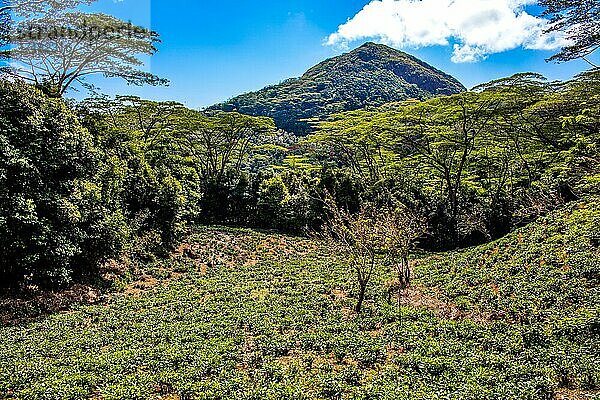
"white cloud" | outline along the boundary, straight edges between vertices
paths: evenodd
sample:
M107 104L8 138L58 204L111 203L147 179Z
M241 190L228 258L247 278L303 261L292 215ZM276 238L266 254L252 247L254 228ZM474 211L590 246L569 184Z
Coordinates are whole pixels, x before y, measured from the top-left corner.
M543 34L548 20L528 14L524 9L525 5L536 3L536 0L373 0L357 14L339 27L337 31L328 37L327 44L345 46L349 42L362 39L373 39L397 47L418 47L454 44L453 62L473 62L484 59L489 55L521 47L528 49L548 50L559 48L566 44L565 39L555 34Z

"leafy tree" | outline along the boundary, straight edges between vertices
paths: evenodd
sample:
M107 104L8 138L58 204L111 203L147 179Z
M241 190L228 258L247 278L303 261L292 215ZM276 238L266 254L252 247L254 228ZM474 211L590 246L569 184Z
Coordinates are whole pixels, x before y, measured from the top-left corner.
M583 59L596 69L598 65L589 60L588 56L595 52L600 46L600 3L596 0L540 0L540 5L547 8L544 14L551 17L551 24L546 33L561 32L565 34L566 38L571 42L548 60L563 62L578 59Z
M14 16L18 19L30 19L43 14L47 15L51 14L55 14L69 9L73 9L82 4L91 4L97 0L4 0L0 5L0 50L4 47L10 43L10 35L15 23ZM2 56L7 55L0 51L0 61Z
M324 154L316 156L322 159L331 162L337 167L347 168L363 180L372 184L387 177L389 172L387 167L394 162L396 155L394 151L392 142L387 134L377 123L378 119L385 118L386 114L370 111L357 111L333 116L330 121L318 124L318 131L313 135L307 138L306 142L313 145L326 144L325 148L316 149Z
M200 163L199 167L204 180L219 182L223 180L229 169L233 170L235 175L239 175L243 163L260 135L266 133L272 133L274 129L273 121L269 118L248 116L237 113L218 113L213 116L189 110L181 119L181 123L178 127L179 133L191 153L195 155Z
M153 55L157 50L155 46L160 41L156 32L121 21L114 17L103 14L89 14L78 12L57 12L46 14L38 18L25 18L16 22L9 39L10 48L2 53L2 58L10 60L0 71L4 76L17 77L43 88L48 95L55 97L63 96L75 83L85 84L86 77L99 74L109 78L115 77L123 79L129 84L140 85L144 84L159 85L168 82L138 68L144 64L138 55Z
M150 149L158 145L165 136L173 137L175 129L181 122L181 118L187 111L182 104L174 102L159 102L142 99L136 96L116 96L114 100L106 96L96 96L82 102L79 107L82 112L95 114L99 118L111 129L137 133L139 139Z
M187 110L180 118L175 129L180 144L195 160L197 170L202 182L202 195L203 217L208 223L225 222L230 204L229 196L231 191L238 187L244 165L259 139L274 132L274 124L270 118L248 116L237 113L218 113L213 115L191 110Z
M21 16L27 16L45 13L45 14L62 11L68 9L72 9L83 4L89 4L94 2L97 0L12 0L6 1L0 7L0 14L11 12Z
M459 224L473 225L461 198L469 186L476 182L476 176L470 167L472 162L478 157L478 149L485 145L502 101L494 94L465 93L448 97L433 99L423 102L411 101L389 106L378 112L364 111L344 114L334 121L322 124L319 132L309 140L325 141L342 150L343 157L350 160L346 165L354 165L355 171L367 170L371 184L398 173L413 175L424 185L423 192L435 193L437 197L443 197L447 216L441 223L449 229L450 241L458 243Z
M597 132L595 103L597 96L594 81L595 74L591 72L567 84L548 83L538 74L520 74L481 85L472 92L420 102L416 101L391 104L374 111L359 111L332 116L329 121L319 124L319 131L306 140L318 151L312 155L314 162L341 167L350 170L364 182L377 199L377 189L387 188L398 199L425 214L432 229L431 239L441 247L479 242L504 235L515 225L549 211L561 203L581 195L582 179L596 169L595 152ZM396 187L385 187L394 180Z
M92 273L103 260L118 255L129 236L129 230L120 206L119 192L121 167L118 163L102 162L93 144L92 137L79 123L76 117L60 99L51 99L29 85L0 81L0 203L0 282L4 285L25 285L40 284L51 286L66 284L75 278Z
M279 222L282 218L282 213L290 199L289 191L280 174L265 180L261 183L258 195L258 204L259 220L269 228L279 228Z
M171 102L154 102L131 96L119 96L115 99L101 97L88 100L79 105L79 114L96 137L99 148L103 151L106 158L119 160L124 166L123 191L122 195L125 210L132 221L137 234L141 236L156 233L160 236L160 242L155 244L157 249L171 247L182 232L186 222L194 221L198 217L199 211L198 205L201 195L200 180L197 168L198 162L181 143L181 139L175 134L180 115L187 111L182 105Z
M414 153L412 161L430 168L430 172L442 182L447 195L451 225L457 224L460 211L460 192L466 180L470 178L468 168L473 156L486 132L493 123L500 101L493 97L480 96L470 93L434 100L426 104L419 104L405 110L405 124L406 130L401 138Z

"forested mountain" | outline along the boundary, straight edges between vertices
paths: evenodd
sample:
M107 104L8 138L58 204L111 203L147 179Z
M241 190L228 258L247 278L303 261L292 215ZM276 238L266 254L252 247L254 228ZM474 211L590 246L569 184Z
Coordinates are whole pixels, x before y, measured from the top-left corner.
M388 102L405 100L414 98L422 100L436 96L456 94L465 90L464 86L453 77L408 54L383 45L368 43L348 53L326 60L307 71L302 77L289 79L277 85L269 86L259 91L244 94L209 108L258 116L268 116L274 119L278 127L302 136L309 132L310 126L306 119L317 118L339 112L355 110L371 106L379 106Z

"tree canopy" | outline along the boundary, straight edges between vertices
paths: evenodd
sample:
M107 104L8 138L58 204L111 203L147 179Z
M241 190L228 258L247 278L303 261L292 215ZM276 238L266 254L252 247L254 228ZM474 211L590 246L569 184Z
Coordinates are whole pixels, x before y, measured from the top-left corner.
M0 71L3 75L20 78L41 88L50 96L61 97L77 83L84 84L87 76L94 75L102 75L107 78L121 78L129 84L140 85L144 84L157 85L165 84L168 82L144 70L141 55L152 56L157 50L156 45L159 41L159 35L154 31L127 23L109 15L94 13L70 12L66 10L85 1L25 2L8 7L1 13L8 22L12 9L17 17L10 25L4 35L6 44L0 56L5 62Z
M598 64L591 61L588 57L600 47L600 3L596 0L540 0L540 5L546 7L545 15L551 16L551 24L546 32L559 32L564 33L566 38L570 43L560 50L561 51L550 58L551 61L563 62L581 58L586 61L594 67L598 67Z

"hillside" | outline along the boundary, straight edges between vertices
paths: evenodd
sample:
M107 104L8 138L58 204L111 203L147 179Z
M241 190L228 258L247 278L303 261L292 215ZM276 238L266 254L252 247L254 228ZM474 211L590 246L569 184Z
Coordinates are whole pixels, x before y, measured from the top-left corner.
M416 263L417 281L404 297L400 309L386 302L381 283L390 276L381 272L372 287L364 314L357 318L352 312L353 288L343 260L318 241L250 231L202 228L168 260L148 265L140 279L108 299L18 326L0 326L0 398L191 399L369 399L587 399L599 394L600 374L597 350L600 345L599 241L600 203L596 197L566 207L494 243L471 249L428 257Z
M465 90L464 86L454 78L412 56L383 45L368 43L350 52L327 60L309 69L302 77L287 80L277 85L267 87L256 92L247 93L210 108L228 111L236 110L244 114L273 117L278 127L300 135L307 134L310 129L309 124L302 119L321 117L334 113L381 105L388 102L410 99L426 99L434 96L455 94Z
M418 275L427 286L436 288L438 295L443 293L443 299L457 304L463 312L482 312L499 319L505 319L528 324L552 323L556 334L564 330L582 339L597 336L600 331L600 197L593 197L588 200L576 203L551 213L546 217L499 240L479 247L433 257L420 261L417 266ZM569 322L578 324L568 328Z

